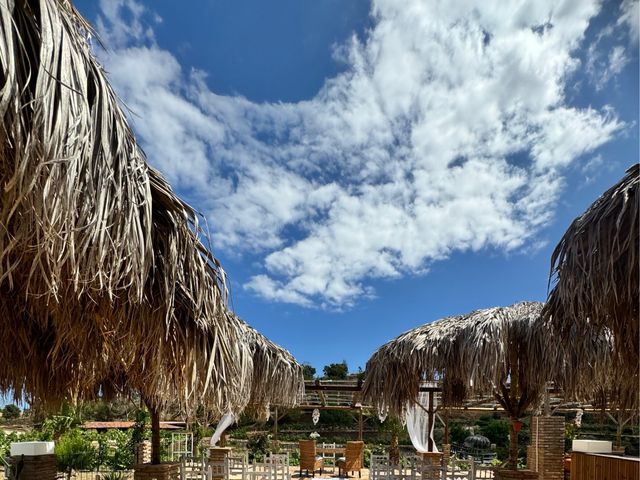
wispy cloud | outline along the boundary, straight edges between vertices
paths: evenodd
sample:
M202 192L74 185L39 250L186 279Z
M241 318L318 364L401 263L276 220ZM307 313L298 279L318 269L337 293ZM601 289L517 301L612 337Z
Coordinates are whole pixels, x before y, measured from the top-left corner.
M625 25L628 27L630 34L630 43L632 43L636 48L640 39L640 2L637 0L623 0L620 8L621 14L617 23L619 25Z
M308 306L344 307L373 294L369 281L425 271L431 262L448 258L453 252L493 247L508 251L532 245L540 228L549 222L563 183L562 171L578 158L610 140L622 126L612 110L578 109L565 103L565 81L580 64L574 56L591 18L597 14L599 2L582 2L569 8L554 0L522 2L483 1L473 8L456 2L375 0L372 8L376 24L363 42L355 37L339 51L348 64L347 71L327 81L316 97L297 103L271 104L250 102L244 98L218 95L207 88L205 72L185 70L170 52L160 49L145 26L144 16L151 14L132 1L104 2L100 28L106 39L115 38L112 53L102 56L118 92L140 117L134 123L150 160L205 211L213 227L216 247L260 255L263 261L245 287L268 299ZM123 28L122 9L128 9L134 18Z
M622 72L624 68L631 60L630 55L637 55L638 43L638 31L640 19L639 0L624 0L620 5L618 18L602 29L587 49L586 69L592 83L600 91L613 79ZM611 46L610 43L619 43Z

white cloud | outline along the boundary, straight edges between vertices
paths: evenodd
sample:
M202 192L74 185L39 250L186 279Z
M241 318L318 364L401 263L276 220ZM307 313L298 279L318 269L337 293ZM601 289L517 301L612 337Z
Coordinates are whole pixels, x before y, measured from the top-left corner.
M613 79L622 72L624 68L630 61L632 56L637 55L639 36L640 9L638 0L624 0L620 5L618 19L602 28L587 50L587 56L586 69L593 84L597 90L601 90ZM619 42L619 45L610 45L611 42ZM622 46L627 40L628 46Z
M363 42L354 38L339 51L349 66L346 72L328 80L315 97L299 103L259 104L245 99L218 95L208 89L204 72L186 72L171 54L157 46L142 17L150 12L133 9L133 21L122 27L121 9L133 3L103 1L105 14L100 27L115 44L113 54L103 57L117 90L139 117L133 122L149 157L181 191L185 191L208 216L217 246L237 253L251 251L265 258L245 287L266 298L308 306L342 307L374 294L369 281L425 272L431 262L448 258L453 252L497 248L508 251L536 244L535 234L548 222L563 184L563 169L612 138L622 126L610 110L578 109L566 104L564 93L566 78L581 65L575 55L591 18L598 13L598 2L545 1L513 2L494 1L472 2L374 0L375 25ZM612 57L609 65L620 65L624 56Z
M602 90L609 82L612 79L622 72L623 68L628 64L630 60L625 49L622 45L618 45L612 48L605 57L602 51L598 46L597 40L589 48L587 52L587 69L597 90Z
M625 24L629 30L631 43L637 48L640 36L640 2L637 0L624 0L620 6L621 14L618 20L618 25Z
M109 47L114 49L122 47L134 41L138 42L147 41L154 41L155 37L152 26L144 23L141 20L143 16L155 23L159 23L162 18L149 12L144 5L135 0L99 0L100 10L102 14L97 21L97 30L101 38ZM123 12L129 13L127 21L124 20L122 16Z

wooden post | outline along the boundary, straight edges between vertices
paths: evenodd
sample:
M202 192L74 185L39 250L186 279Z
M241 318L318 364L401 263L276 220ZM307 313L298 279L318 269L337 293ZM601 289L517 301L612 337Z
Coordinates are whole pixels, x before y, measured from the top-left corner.
M363 418L362 407L360 407L359 410L359 440L362 441L363 439Z
M516 470L518 469L518 444L519 420L513 417L510 419L509 440L509 468Z
M444 434L444 444L449 444L449 408L445 409L445 415Z
M274 429L272 444L272 452L275 453L280 453L280 448L278 438L278 431L279 413L277 405L275 408Z
M517 345L513 340L509 348L510 362L510 377L511 381L509 394L510 400L510 405L512 409L517 409L520 391L519 378L519 363ZM514 470L518 470L518 435L521 424L519 420L520 412L511 411L509 454L509 466Z
M160 452L160 416L159 409L155 408L150 408L151 417L152 437L152 442L151 463L156 465L161 463Z

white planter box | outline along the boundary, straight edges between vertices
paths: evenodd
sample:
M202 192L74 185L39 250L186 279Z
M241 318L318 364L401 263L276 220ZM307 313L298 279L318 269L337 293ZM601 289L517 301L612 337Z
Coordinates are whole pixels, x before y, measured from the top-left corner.
M10 448L10 456L16 456L23 455L30 456L34 456L54 454L54 441L33 441L31 442L21 442L11 443Z
M576 452L599 453L612 453L612 441L590 440L573 440L572 445L572 450Z

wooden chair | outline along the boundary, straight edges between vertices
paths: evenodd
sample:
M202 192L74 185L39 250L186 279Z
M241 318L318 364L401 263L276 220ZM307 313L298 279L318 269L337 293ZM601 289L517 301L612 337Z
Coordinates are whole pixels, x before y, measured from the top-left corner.
M300 458L300 476L302 476L302 471L306 469L307 475L311 472L312 476L315 476L315 472L319 470L322 476L324 461L322 457L317 455L316 448L316 440L299 440Z
M349 472L355 472L357 469L359 478L361 478L362 460L364 445L364 441L351 441L346 443L345 456L340 458L336 463L340 477L343 471L347 477Z

